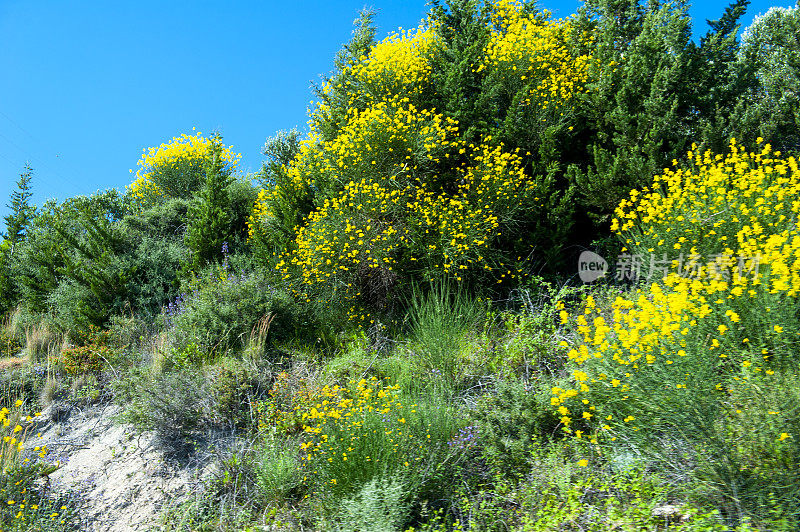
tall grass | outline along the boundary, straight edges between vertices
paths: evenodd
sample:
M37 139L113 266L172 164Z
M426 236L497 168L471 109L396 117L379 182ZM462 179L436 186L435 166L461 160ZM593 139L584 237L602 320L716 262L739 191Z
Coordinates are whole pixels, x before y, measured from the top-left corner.
M459 287L455 288L445 283L431 284L429 291L425 292L418 286L413 287L409 308L409 320L411 328L410 338L425 370L439 372L447 383L454 384L459 365L459 353L465 342L469 333L477 328L484 314L484 306Z
M63 335L58 333L52 325L43 320L25 327L25 341L26 351L32 362L41 362L46 360L52 354L58 354L65 339Z

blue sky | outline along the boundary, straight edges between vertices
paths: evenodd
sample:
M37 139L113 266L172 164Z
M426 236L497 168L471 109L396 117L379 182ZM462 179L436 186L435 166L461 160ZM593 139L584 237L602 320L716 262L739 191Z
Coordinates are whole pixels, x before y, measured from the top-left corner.
M34 167L33 201L40 205L46 198L65 198L112 187L125 188L143 148L158 145L195 127L205 133L217 131L243 155L241 167L255 171L261 166L263 141L279 130L305 126L307 108L313 96L309 85L331 69L334 53L350 38L353 20L364 4L363 0L294 1L234 0L227 2L196 0L113 2L95 0L0 0L0 73L0 217L8 215L8 199L26 160ZM369 4L379 11L377 22L380 39L399 27L415 27L428 11L424 0L371 0ZM706 31L705 19L719 17L727 1L697 1L691 11L696 35ZM773 5L792 6L793 1L754 0L744 19L744 26ZM544 0L538 3L561 17L575 12L580 2Z

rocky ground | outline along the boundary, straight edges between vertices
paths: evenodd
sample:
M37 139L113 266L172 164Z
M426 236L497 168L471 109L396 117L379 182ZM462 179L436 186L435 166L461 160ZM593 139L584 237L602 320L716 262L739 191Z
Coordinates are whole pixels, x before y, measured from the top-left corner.
M55 404L44 411L39 425L42 438L35 445L45 444L49 450L48 460L61 462L61 468L49 476L50 485L56 493L69 493L80 507L79 513L85 524L83 528L88 531L116 532L149 530L153 527L161 509L166 505L174 504L185 498L197 487L202 470L196 466L190 466L167 459L155 444L156 439L152 433L139 434L131 427L114 421L121 407L110 404L79 407Z

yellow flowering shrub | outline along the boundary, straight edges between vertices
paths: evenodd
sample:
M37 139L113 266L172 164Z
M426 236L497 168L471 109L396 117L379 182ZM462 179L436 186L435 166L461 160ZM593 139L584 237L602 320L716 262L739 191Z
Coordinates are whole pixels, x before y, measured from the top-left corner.
M565 430L581 438L584 434L597 443L599 437L655 441L667 430L686 438L701 438L715 452L735 453L741 446L730 446L731 432L721 429L719 423L737 424L744 406L732 398L748 402L750 440L761 438L776 444L780 433L794 434L800 427L791 394L772 393L786 389L787 379L796 380L797 309L800 239L795 223L800 205L800 173L794 158L782 159L766 145L758 152L749 152L732 141L728 155L688 153L692 165L686 169L668 169L655 178L652 190L635 191L620 204L613 226L635 254L672 257L667 251L678 254L663 278L629 296L619 296L609 305L600 305L590 296L583 310L575 316L562 309L562 323L575 323L578 335L574 346L564 342L574 383L571 388L554 388L552 400Z
M394 98L361 111L350 110L350 120L337 137L327 142L313 134L302 143L298 157L286 168L285 179L272 188L261 192L250 219L251 239L267 238L289 218L294 234L290 248L276 257L277 266L287 280L298 279L296 293L310 300L310 289L328 300L349 301L360 298L380 307L399 274L427 280L444 276L460 281L468 273L491 271L493 267L508 269L491 249L506 229L535 214L547 192L547 183L525 176L520 155L490 145L490 137L478 147L459 139L457 124L434 112L416 108L407 98ZM291 207L307 202L311 210L301 221ZM311 196L317 203L311 207Z
M435 31L431 28L422 25L415 29L394 32L373 47L368 56L362 56L360 61L353 66L343 82L350 84L349 91L351 98L348 103L352 106L362 108L398 95L415 99L430 85L431 63L432 57L436 50L437 38ZM323 87L323 92L331 89Z
M272 409L263 423L286 428L300 425L303 436L299 449L304 466L305 482L314 490L335 494L347 493L380 474L397 470L412 471L425 456L424 446L430 442L431 434L427 425L419 420L416 405L405 403L401 398L398 386L391 386L374 377L350 382L345 386L334 385L310 386L303 382L289 398L283 388L288 379L284 374L271 394L280 406Z
M476 67L476 72L484 72L494 80L503 80L504 85L515 91L525 86L527 93L518 97L522 106L534 105L544 108L561 106L579 94L586 92L593 60L591 54L574 54L569 44L575 38L571 33L576 31L568 20L545 20L540 14L526 12L523 8L523 3L515 0L502 0L493 4L492 19L494 27L485 50L485 55ZM590 37L586 36L582 39L588 44Z
M10 407L0 409L0 487L2 487L3 504L0 510L0 526L7 530L59 529L56 524L64 523L74 515L74 510L62 505L59 499L42 490L37 480L57 470L59 465L36 460L46 457L49 451L45 445L33 445L29 433L40 413L29 415L25 414L22 400L18 400Z
M285 179L269 190L261 191L249 222L250 238L265 236L282 226L281 220L288 217L290 221L285 229L292 230L299 221L293 207L310 202L314 190L317 194L340 191L346 183L379 174L385 178L408 182L416 178L431 174L438 159L443 158L456 126L439 115L416 107L406 98L397 97L385 102L381 102L361 112L351 108L347 124L338 136L326 143L315 129L300 145L300 151L285 173Z
M419 179L400 188L402 182L397 178L350 181L338 195L323 201L322 205L308 216L304 225L298 229L294 249L282 256L277 264L287 280L296 272L306 289L324 283L331 299L350 300L367 296L365 292L376 279L396 279L398 274L430 280L446 276L460 282L465 275L492 269L494 256L491 249L504 230L515 223L525 208L533 209L544 190L523 174L518 156L485 146L473 152L475 164L458 172L459 184L451 195L436 187L435 177L430 184Z
M142 155L137 164L136 180L127 187L129 193L136 201L148 205L162 197L185 197L197 190L202 182L205 165L209 162L212 155L213 138L205 137L198 131L195 135L184 134L158 146L143 150ZM238 165L241 155L232 151L232 146L223 146L221 156L227 171L233 171Z
M435 84L451 82L441 78L444 58L450 53L438 32L443 28L433 18L415 30L392 35L373 46L369 53L353 59L320 90L320 100L310 114L310 134L300 145L296 158L275 175L275 186L260 192L249 220L249 231L256 253L275 264L301 301L346 305L353 315L364 315L364 310L383 310L399 286L411 281L452 280L493 285L511 280L519 270L519 264L553 234L549 228L564 209L560 199L552 200L554 194L567 197L553 167L537 169L530 152L514 148L471 126L462 131ZM491 6L492 19L482 20L488 43L475 47L474 73L514 94L525 88L528 101L541 103L548 113L563 114L565 104L585 89L592 57L575 53L573 27L565 21L549 22L516 2L500 1Z
M4 406L0 411L0 419L2 438L0 445L0 468L3 474L7 474L11 468L21 465L23 460L20 456L24 448L29 425L41 414L37 413L33 416L23 414L19 409L23 405L23 401L17 400L12 411ZM36 452L43 456L47 453L47 448L37 447ZM27 463L30 459L23 459Z

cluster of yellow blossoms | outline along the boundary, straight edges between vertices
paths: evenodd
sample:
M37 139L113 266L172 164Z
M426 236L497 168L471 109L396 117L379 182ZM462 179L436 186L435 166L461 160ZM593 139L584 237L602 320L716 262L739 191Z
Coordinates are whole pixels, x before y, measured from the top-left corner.
M416 437L411 427L414 423L413 417L416 413L416 405L407 405L402 402L398 393L399 387L385 384L376 377L349 382L348 386L342 387L337 385L321 387L303 401L296 404L294 415L302 425L306 440L300 445L303 458L310 466L309 473L329 487L334 488L350 477L397 467L409 467L421 459L419 445L414 443Z
M0 422L5 430L0 447L0 467L5 472L8 468L18 464L19 460L18 458L24 447L27 431L28 430L18 423L24 422L30 424L37 417L42 414L36 413L32 416L23 414L17 411L13 412L4 406L0 411ZM35 450L42 458L47 452L46 447L36 447ZM22 407L23 401L17 400L14 406L17 408ZM29 458L23 461L28 462Z
M495 26L482 61L477 65L476 72L485 71L489 74L494 74L514 83L530 86L529 92L523 101L525 105L535 104L544 108L558 107L579 94L585 92L594 58L587 54L574 55L567 44L573 40L574 26L567 20L545 20L540 16L524 12L522 3L516 0L502 0L495 5L492 17ZM587 35L584 40L587 45L591 37Z
M182 134L159 146L144 149L141 157L137 164L136 180L127 187L130 194L139 201L149 201L155 198L172 194L171 183L164 183L160 176L165 175L166 180L185 180L190 173L193 180L197 180L197 176L203 169L204 164L210 159L213 145L213 138L204 137L200 131L193 135ZM238 165L241 155L231 151L232 146L223 146L220 156L229 170L234 170Z
M300 298L328 298L351 304L364 290L365 279L392 278L395 272L421 279L449 278L459 282L468 273L497 272L497 283L511 273L511 258L492 252L500 237L523 221L536 220L544 200L552 193L549 179L526 176L522 155L487 136L476 144L463 140L457 121L423 104L421 97L433 90L432 66L443 42L430 21L413 31L389 35L322 88L322 99L311 113L311 130L278 186L260 192L249 221L250 237L265 242L273 230L301 221L287 250L274 259L285 278L300 281L293 289ZM527 12L520 2L503 0L493 3L492 34L476 71L503 78L505 72L531 91L528 100L560 105L585 89L591 59L587 56L576 57L568 46L573 29L567 21L548 22ZM301 215L290 206L309 205Z
M667 169L655 179L653 190L634 191L619 206L612 226L636 254L686 253L695 258L691 270L683 259L672 261L672 269L664 279L630 297L617 297L609 308L600 308L590 296L582 313L574 317L562 310L562 323L575 319L581 340L567 352L573 368L574 388L553 388L552 404L557 407L565 429L572 432L576 418L599 423L591 425L613 436L625 424L635 430L637 417L659 415L646 409L647 396L669 397L675 408L731 392L735 384L773 376L796 340L797 319L794 313L800 293L800 231L795 224L800 212L800 172L795 158L783 159L766 144L757 152L749 152L732 140L728 155L688 153L692 166L688 169ZM615 411L627 413L618 420L596 403L614 406Z
M359 101L354 100L352 104L369 104L389 98L393 95L401 94L412 97L420 94L429 82L429 77L432 69L431 60L437 46L437 38L433 29L422 26L414 30L394 33L373 47L369 54L369 58L365 57L352 68L352 75L361 90L353 93ZM363 90L368 87L374 90Z
M348 95L346 103L347 108L364 109L376 104L400 97L410 98L414 102L430 85L431 61L438 45L438 38L434 30L423 24L414 30L393 33L373 47L368 54L360 57L347 67L341 76L325 83L322 88L322 100L315 104L309 123L313 131L315 124L324 122L331 117L330 102L334 95L343 92Z

